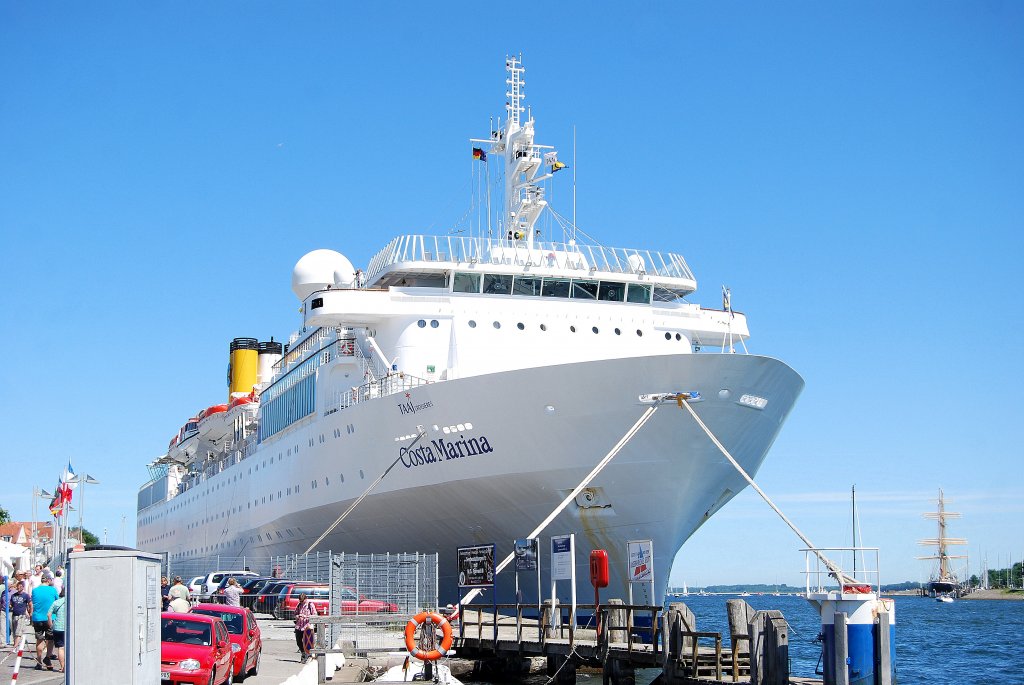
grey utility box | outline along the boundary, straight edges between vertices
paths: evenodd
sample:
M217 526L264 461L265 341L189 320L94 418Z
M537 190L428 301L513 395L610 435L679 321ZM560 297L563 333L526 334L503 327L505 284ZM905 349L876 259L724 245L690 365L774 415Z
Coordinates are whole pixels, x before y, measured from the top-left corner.
M160 586L160 556L132 549L115 547L95 547L70 554L67 587L68 604L66 634L67 684L72 685L90 685L115 681L124 685L159 685L161 645L160 622L161 605Z

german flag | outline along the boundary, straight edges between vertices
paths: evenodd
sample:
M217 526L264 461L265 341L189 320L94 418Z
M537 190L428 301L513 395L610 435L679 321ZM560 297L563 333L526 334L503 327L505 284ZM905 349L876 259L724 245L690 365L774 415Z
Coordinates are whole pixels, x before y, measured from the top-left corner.
M486 152L482 148L473 147L472 149L473 159L486 162L487 158Z

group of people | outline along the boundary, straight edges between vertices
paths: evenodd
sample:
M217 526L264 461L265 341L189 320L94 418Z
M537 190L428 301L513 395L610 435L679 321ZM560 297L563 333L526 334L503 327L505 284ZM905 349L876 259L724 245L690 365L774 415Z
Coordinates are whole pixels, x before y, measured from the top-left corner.
M161 580L162 611L187 612L190 610L191 606L189 599L189 590L184 584L180 576L175 576L173 585L168 583L168 579L165 575Z
M0 579L0 646L6 647L9 627L12 646L16 645L21 637L30 633L35 634L36 670L64 671L65 666L66 604L63 571L60 567L53 572L37 564L32 572L25 570L15 572L12 578L4 576ZM9 610L11 626L5 625Z

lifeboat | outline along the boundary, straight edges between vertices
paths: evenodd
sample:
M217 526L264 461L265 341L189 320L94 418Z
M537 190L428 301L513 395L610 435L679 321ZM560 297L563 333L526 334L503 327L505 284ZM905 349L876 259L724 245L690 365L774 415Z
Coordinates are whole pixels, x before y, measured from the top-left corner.
M217 440L227 432L228 428L228 423L225 419L225 414L229 405L223 404L218 405L213 405L200 412L198 426L199 436L211 440Z
M199 418L196 416L189 419L184 426L180 428L178 435L173 438L168 450L168 457L175 461L181 462L185 462L190 452L189 449L191 446L191 454L195 453L194 445L196 441L197 429Z

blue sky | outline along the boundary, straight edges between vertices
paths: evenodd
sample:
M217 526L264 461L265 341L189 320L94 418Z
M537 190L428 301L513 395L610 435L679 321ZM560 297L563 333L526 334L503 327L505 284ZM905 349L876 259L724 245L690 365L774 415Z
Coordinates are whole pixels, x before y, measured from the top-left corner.
M683 252L699 280L698 301L714 306L725 283L752 326L751 351L780 357L802 374L808 385L758 477L761 484L819 546L847 543L849 486L857 483L864 543L882 546L885 580L921 579L928 573L915 540L935 534L921 515L941 486L965 518L952 531L969 539L971 557L1024 556L1020 403L1022 304L1016 293L1024 244L1024 6L1013 2L655 3L551 3L514 12L473 3L438 6L388 3L4 3L0 5L0 327L8 351L0 375L4 432L0 502L17 518L29 518L32 485L51 488L67 460L103 482L87 495L86 527L119 543L123 515L133 543L135 490L182 420L223 396L228 341L237 336L285 338L299 320L289 282L293 262L312 248L333 247L361 265L395 234L445 230L469 206L469 137L487 135L490 117L503 114L503 56L521 52L540 139L569 157L576 128L577 222L603 243ZM676 560L674 582L800 581L800 542L747 490L694 536ZM554 190L553 205L570 214L569 178Z

